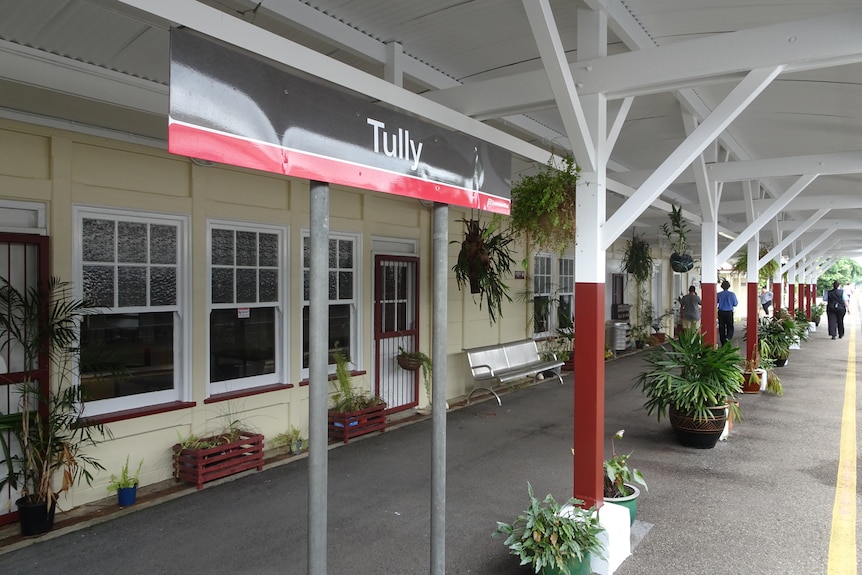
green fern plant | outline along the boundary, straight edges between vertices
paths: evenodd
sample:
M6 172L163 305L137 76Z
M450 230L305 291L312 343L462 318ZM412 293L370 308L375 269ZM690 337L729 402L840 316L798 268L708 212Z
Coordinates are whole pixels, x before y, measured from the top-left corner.
M522 177L512 188L510 219L513 233L516 237L523 238L537 248L561 253L575 241L575 227L576 187L580 177L580 168L576 165L573 157L568 155L563 158L562 169L556 167L551 159L540 172Z

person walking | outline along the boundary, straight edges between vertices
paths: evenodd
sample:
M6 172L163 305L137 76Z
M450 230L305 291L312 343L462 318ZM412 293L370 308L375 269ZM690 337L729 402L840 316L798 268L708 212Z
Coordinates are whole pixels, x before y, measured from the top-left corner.
M764 312L768 317L773 300L773 296L772 292L768 290L768 286L764 285L761 292L759 296L761 305Z
M738 305L738 300L736 296L730 289L730 284L726 279L722 281L721 286L723 291L717 294L718 314L718 328L720 341L722 346L732 339L734 334L733 313L734 308Z
M692 328L698 329L700 324L702 303L701 298L697 295L695 286L690 286L687 294L680 299L682 324L684 330Z
M828 332L832 339L843 338L844 332L844 317L848 307L845 304L844 293L838 281L833 281L833 289L827 291L827 304Z

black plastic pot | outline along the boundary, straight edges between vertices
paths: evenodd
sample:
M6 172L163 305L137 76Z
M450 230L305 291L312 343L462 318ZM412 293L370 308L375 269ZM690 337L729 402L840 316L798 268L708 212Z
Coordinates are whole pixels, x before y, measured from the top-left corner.
M694 266L694 258L689 254L680 254L675 252L670 255L670 262L672 270L677 273L683 273L691 271Z
M56 502L52 502L49 506L47 501L34 502L29 502L27 498L21 498L16 501L19 515L21 535L26 536L32 536L46 533L53 528L54 518L56 506Z

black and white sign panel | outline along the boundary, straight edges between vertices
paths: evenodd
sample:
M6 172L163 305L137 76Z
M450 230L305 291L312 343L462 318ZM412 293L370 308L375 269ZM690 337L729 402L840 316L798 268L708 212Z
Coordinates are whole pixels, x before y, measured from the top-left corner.
M171 30L171 55L169 151L177 154L288 175L507 214L510 207L510 154L505 150L459 132L451 131L373 102L338 87L300 77L282 65L187 29Z

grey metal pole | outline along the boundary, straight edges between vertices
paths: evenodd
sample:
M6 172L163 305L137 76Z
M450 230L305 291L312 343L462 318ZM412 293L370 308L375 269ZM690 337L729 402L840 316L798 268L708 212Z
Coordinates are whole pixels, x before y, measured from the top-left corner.
M329 183L310 181L310 239L309 302L309 484L308 531L308 575L327 575L327 544L328 448L327 425L328 381L328 300Z
M447 319L448 309L447 302L448 252L448 205L435 203L433 211L432 320L432 404L431 521L431 559L430 566L432 575L445 575L445 546L446 466L446 385L447 363Z

